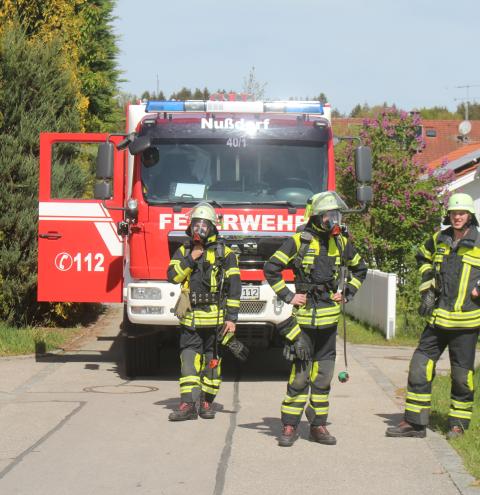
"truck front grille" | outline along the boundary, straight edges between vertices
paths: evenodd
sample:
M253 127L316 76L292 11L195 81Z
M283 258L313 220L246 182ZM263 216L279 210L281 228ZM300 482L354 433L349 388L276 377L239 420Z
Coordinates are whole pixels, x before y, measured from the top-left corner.
M266 307L266 301L242 301L241 300L240 305L239 313L244 314L259 314L264 312Z

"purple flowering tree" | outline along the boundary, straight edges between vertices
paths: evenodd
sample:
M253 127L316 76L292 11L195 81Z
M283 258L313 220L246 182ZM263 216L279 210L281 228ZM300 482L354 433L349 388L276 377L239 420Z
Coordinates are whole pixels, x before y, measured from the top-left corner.
M440 226L443 210L443 193L445 184L451 180L451 174L436 174L419 164L419 154L424 146L420 131L420 118L418 114L412 114L393 108L383 108L375 117L365 119L359 133L362 144L372 147L373 165L373 180L372 184L374 197L366 213L362 214L348 215L346 221L357 248L371 268L377 268L383 271L397 273L399 282L400 298L399 306L412 311L418 303L418 276L414 257L417 247ZM349 142L336 150L337 166L337 183L340 194L346 198L349 204L355 204L355 174L353 166L353 149L359 143Z

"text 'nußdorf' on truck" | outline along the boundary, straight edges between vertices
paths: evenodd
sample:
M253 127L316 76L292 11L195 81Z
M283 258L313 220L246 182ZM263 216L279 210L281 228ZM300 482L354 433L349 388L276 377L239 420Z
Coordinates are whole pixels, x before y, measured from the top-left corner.
M123 339L126 376L132 377L153 373L158 363L158 346L179 322L172 312L181 288L167 282L167 268L171 255L187 238L188 212L200 201L210 202L221 216L220 234L237 253L243 283L237 334L250 346L267 347L275 341L275 326L289 316L292 308L277 298L263 276L263 264L287 237L292 235L303 222L305 203L315 193L335 189L334 143L329 105L310 101L156 101L128 106L126 135L83 133L41 133L40 145L38 299L42 301L75 302L124 302ZM82 162L96 159L90 197L77 198L59 194L57 154L74 146L81 148L71 152L72 159ZM355 155L358 200L363 203L370 198L371 153L368 147L358 146ZM293 280L293 273L287 273L287 284Z

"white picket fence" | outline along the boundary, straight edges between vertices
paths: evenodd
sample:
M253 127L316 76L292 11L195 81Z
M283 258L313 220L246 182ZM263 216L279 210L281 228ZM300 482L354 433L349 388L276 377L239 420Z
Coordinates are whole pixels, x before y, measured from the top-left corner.
M359 320L378 328L383 331L387 339L392 339L395 335L396 313L396 296L397 278L396 274L382 272L378 270L368 270L367 277L353 300L346 305L346 313Z

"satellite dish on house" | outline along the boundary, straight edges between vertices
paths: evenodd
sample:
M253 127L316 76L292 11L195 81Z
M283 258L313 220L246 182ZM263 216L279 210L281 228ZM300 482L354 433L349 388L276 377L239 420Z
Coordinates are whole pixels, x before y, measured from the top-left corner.
M464 136L468 135L471 131L472 127L471 122L467 120L463 120L459 125L458 130L461 135Z

